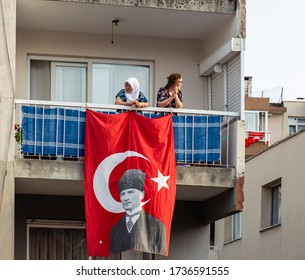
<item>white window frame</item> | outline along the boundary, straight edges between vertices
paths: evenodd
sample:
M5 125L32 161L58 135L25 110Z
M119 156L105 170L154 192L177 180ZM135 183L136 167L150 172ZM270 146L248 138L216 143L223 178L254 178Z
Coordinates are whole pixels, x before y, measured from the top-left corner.
M266 111L245 111L245 124L246 122L245 129L245 138L248 138L248 132L252 131L255 132L265 132L265 136L259 141L268 141L268 112ZM249 114L254 114L256 119L256 126L254 130L249 130L247 127L247 120L246 115ZM261 116L264 116L264 120L261 120ZM264 129L260 127L260 126L264 126Z
M68 65L70 62L72 66L73 65L87 65L87 95L88 103L90 103L92 99L92 71L94 63L101 64L110 64L125 65L144 66L149 67L149 92L144 94L148 99L152 107L156 103L155 100L154 89L153 84L154 74L154 62L150 60L144 60L146 61L141 60L137 61L138 60L130 60L116 59L118 60L110 59L101 59L83 58L48 56L32 55L28 55L27 60L28 60L27 67L28 68L27 75L28 86L27 87L27 99L30 99L30 60L44 60L60 64L60 65L64 64ZM122 88L123 86L125 81L122 81ZM51 85L53 81L51 78ZM55 73L51 73L52 75ZM54 87L54 85L50 87ZM51 95L52 97L52 90Z
M288 131L289 135L292 135L293 133L290 133L290 127L295 127L295 131L294 133L296 133L301 130L305 128L302 128L300 130L299 126L303 126L305 127L305 118L297 117L289 117L288 120Z
M255 131L268 131L268 112L266 111L245 111L245 115L247 114L251 114L255 115L256 120L256 124ZM261 117L259 116L264 116L264 122L261 121ZM260 128L260 125L263 125L264 127L264 129ZM248 132L247 126L246 124L246 129ZM246 116L245 119L246 121Z

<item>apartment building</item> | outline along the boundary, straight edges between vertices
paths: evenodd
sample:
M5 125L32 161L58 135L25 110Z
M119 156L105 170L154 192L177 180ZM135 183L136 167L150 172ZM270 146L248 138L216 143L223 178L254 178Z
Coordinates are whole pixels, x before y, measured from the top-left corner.
M244 211L216 222L216 229L217 235L215 244L217 245L219 259L252 260L301 260L305 258L304 249L305 241L304 234L305 230L303 217L304 207L301 201L304 196L304 149L305 133L303 124L305 113L305 104L303 100L285 101L278 103L270 103L268 98L258 98L247 95L245 103L245 115L249 114L251 117L245 117L246 127L245 138L249 137L248 132L252 130L262 137L246 146L246 154L244 196Z
M120 1L62 0L54 1L32 0L3 0L1 7L0 51L3 58L0 62L1 79L0 126L1 130L0 147L0 259L87 259L86 246L84 204L84 163L83 130L85 106L104 112L111 112L126 108L114 105L114 97L128 76L136 76L151 105L141 111L148 114L158 111L167 113L168 109L156 108L156 95L158 88L165 85L169 73L178 72L183 74L184 109L171 109L175 116L184 118L183 130L191 129L190 135L182 130L182 137L175 138L175 144L182 146L182 155L176 154L177 168L177 193L172 226L169 259L215 259L215 221L243 210L244 152L244 89L243 58L245 35L246 2L241 0L203 1ZM137 252L127 252L108 257L112 259L156 259L164 257ZM219 119L215 138L207 129L210 117ZM63 135L58 135L59 122L63 124ZM70 141L68 135L77 136L76 142ZM51 114L56 109L56 118Z

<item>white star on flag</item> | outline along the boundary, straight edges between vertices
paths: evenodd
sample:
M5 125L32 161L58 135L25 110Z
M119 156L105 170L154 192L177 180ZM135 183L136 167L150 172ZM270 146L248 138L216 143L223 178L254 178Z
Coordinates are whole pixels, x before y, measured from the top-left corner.
M168 187L167 180L171 177L169 176L163 176L161 172L158 169L158 177L154 178L151 178L151 180L156 181L154 182L158 183L158 191L160 191L163 187L168 189L169 191L169 185Z

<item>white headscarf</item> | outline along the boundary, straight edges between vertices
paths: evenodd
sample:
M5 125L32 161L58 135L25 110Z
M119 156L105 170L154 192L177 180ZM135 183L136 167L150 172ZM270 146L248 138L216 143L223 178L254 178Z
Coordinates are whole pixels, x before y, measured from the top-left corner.
M140 92L140 88L138 80L135 78L131 77L126 80L126 82L130 84L132 88L132 92L130 93L125 92L126 97L128 101L133 101L137 99L138 99Z

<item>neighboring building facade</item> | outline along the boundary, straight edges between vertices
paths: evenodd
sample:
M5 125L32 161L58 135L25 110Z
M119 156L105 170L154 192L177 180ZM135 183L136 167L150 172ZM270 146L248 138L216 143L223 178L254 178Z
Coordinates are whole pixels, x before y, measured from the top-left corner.
M286 112L283 125L285 129L284 130L284 135L287 136L291 135L305 128L305 102L300 100L296 101L284 101L283 103L285 108L287 108L287 112Z
M215 230L217 235L215 245L217 246L219 259L254 260L258 259L265 260L286 260L305 259L304 247L305 243L305 227L303 214L304 210L302 199L305 195L304 184L304 160L305 152L304 148L305 134L303 123L305 115L305 101L284 101L278 104L269 103L269 98L256 98L246 95L245 108L245 114L251 113L261 114L263 120L260 132L270 132L269 142L265 143L264 139L251 144L246 149L246 161L244 195L244 211L216 222ZM247 115L245 118L247 123Z
M305 131L303 130L288 137L274 144L259 154L246 161L245 182L245 192L244 211L239 215L240 222L234 227L227 218L216 223L216 232L220 233L217 238L218 254L218 259L253 260L259 259L264 260L286 260L305 259L305 253L303 249L305 245L304 204L302 200L305 194L304 185L305 176L303 170L304 166L305 152L303 148L305 139ZM234 232L239 232L239 236L230 235L230 229ZM228 233L224 237L223 233L224 231Z
M183 76L184 109L176 112L180 114L220 115L222 120L220 158L216 163L188 161L177 164L177 195L173 221L169 259L214 259L214 221L243 210L244 150L244 136L243 59L245 31L245 1L239 0L210 1L203 4L201 0L186 4L179 1L130 1L85 1L81 0L49 1L34 1L4 0L1 9L4 25L0 28L1 54L5 59L0 62L1 72L0 106L1 118L0 161L1 165L0 182L0 259L87 259L86 249L84 206L83 158L79 155L71 157L45 154L36 151L26 155L22 152L23 146L18 144L18 128L23 122L20 108L30 105L34 108L49 107L78 107L83 111L86 103L96 109L117 109L113 104L115 93L122 88L127 75L139 76L141 87L151 102L151 107L156 107L156 93L158 88L165 85L167 76L173 72L181 72ZM109 257L117 259L156 259L161 257L133 252L128 252ZM118 18L118 29L114 24Z

